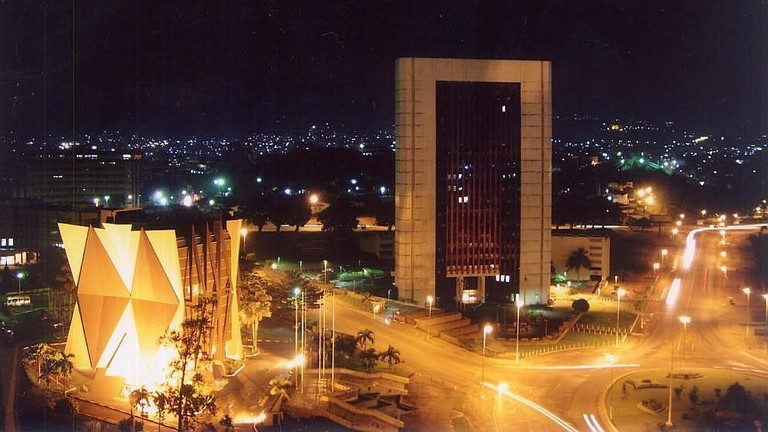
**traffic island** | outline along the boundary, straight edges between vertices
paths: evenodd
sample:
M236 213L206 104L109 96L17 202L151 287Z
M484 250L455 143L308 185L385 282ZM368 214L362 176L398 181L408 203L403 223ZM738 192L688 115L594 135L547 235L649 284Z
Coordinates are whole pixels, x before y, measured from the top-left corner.
M614 429L626 432L673 429L679 431L722 430L753 430L748 428L755 420L766 421L763 417L766 401L764 396L768 383L768 378L745 372L716 369L703 369L695 368L676 372L670 377L667 371L658 369L635 372L623 376L615 381L606 394L605 406L612 406ZM668 401L671 393L671 412L672 427L665 425L669 412Z

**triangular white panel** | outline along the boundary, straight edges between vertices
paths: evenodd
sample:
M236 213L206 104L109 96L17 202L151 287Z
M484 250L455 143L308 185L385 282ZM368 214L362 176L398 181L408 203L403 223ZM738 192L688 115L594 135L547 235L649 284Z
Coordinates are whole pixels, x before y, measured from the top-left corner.
M75 303L74 312L71 322L65 347L65 353L74 355L73 364L74 368L79 368L88 369L94 367L91 362L84 331L79 304Z
M132 307L128 306L116 327L111 339L110 340L98 365L100 367L106 368L106 375L124 377L128 383L139 383L143 367L142 356L139 348L137 330L135 318L132 312Z
M179 250L177 244L177 237L175 231L171 230L154 230L152 231L143 231L149 240L156 255L163 268L170 283L179 299L183 299L183 293L180 263Z
M78 295L83 294L89 294L127 298L129 294L128 289L124 284L113 262L102 245L100 240L92 228L88 232L81 270L80 279L78 283Z
M88 294L78 294L78 302L82 311L83 327L89 353L90 357L97 367L102 356L113 335L128 304L128 298L110 297Z
M66 255L72 272L74 283L78 284L80 273L86 242L88 227L59 223L58 226L65 248Z
M104 229L97 229L95 230L112 262L116 267L126 287L132 287L131 280L134 269L137 243L132 240L132 236L131 225L127 224L123 225L109 224L104 224Z

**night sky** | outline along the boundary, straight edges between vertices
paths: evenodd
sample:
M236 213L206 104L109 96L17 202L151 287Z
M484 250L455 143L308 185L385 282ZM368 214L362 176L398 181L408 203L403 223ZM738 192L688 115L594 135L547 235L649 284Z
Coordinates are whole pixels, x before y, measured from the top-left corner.
M553 101L555 113L675 121L678 125L704 132L749 135L768 131L768 3L764 0L654 0L408 1L320 1L298 0L248 1L144 1L0 0L0 135L30 136L93 133L106 129L167 136L200 134L238 136L255 132L285 132L327 122L345 130L367 132L394 127L394 61L402 56L543 59L553 62Z

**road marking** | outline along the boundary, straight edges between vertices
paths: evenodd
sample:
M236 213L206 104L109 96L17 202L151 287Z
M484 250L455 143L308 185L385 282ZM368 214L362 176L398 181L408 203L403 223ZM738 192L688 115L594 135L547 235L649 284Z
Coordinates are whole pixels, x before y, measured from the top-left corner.
M578 432L578 430L556 415L539 405L508 390L502 391L496 386L486 383L482 383L482 385L519 402L531 408L545 416L551 420L563 429L569 432Z
M545 370L572 370L595 369L620 368L640 367L640 364L634 363L629 364L603 364L581 365L559 366L530 366L526 367L514 366L508 366L509 368L520 369Z
M583 418L589 428L591 432L605 432L603 428L600 425L594 414L590 414L588 415L584 412L583 417Z

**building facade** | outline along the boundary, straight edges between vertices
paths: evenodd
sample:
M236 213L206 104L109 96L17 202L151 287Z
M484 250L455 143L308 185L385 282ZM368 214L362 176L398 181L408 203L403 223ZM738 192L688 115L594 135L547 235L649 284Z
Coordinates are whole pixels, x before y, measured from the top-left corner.
M61 224L60 230L76 287L76 302L65 350L66 354L74 354L74 365L94 377L90 393L104 397L115 397L141 385L154 390L165 378L169 356L159 344L160 337L180 328L183 321L195 313L195 306L201 297L214 301L205 350L213 355L214 362L227 358L240 358L242 354L237 289L240 220L229 220L223 227L221 221L208 222L202 227L189 227L183 231L169 229L157 230L132 230L131 225L103 224L103 228Z
M77 154L73 156L30 158L24 161L21 188L17 196L39 199L47 203L61 203L65 204L82 203L93 203L98 206L109 207L134 207L139 201L141 156L132 154Z
M396 129L397 137L396 166L395 281L402 299L423 303L432 295L438 302L475 303L490 300L509 301L519 295L526 304L547 302L549 296L551 196L551 75L549 62L537 61L402 58L397 61Z
M607 280L611 276L610 259L611 246L610 237L607 233L594 232L579 232L552 233L552 263L556 272L562 274L567 271L567 280L589 280L595 282ZM583 248L591 263L590 268L568 269L567 265L570 255Z

